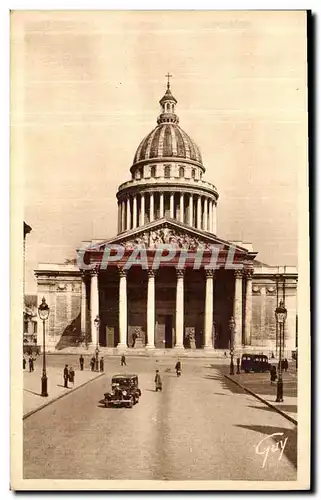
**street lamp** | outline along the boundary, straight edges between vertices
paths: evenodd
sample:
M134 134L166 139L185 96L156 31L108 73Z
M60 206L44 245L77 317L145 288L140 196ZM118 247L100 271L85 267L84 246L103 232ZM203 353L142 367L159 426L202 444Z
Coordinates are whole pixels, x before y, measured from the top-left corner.
M233 360L234 352L234 345L235 325L235 321L233 316L232 316L229 322L230 338L230 375L234 375L234 364Z
M287 311L284 305L283 301L280 301L279 306L275 309L276 327L276 336L278 336L278 329L279 331L279 355L278 372L277 391L277 395L276 402L283 402L283 390L282 367L283 352L284 338L284 326L287 315Z
M96 338L97 340L96 344L95 357L95 370L98 371L99 371L99 358L98 360L99 352L99 332L100 320L98 315L97 315L94 321L95 326L97 330Z
M38 310L39 318L42 320L43 324L43 366L41 382L41 396L46 397L48 397L47 384L46 364L45 343L45 323L48 319L50 310L48 304L47 306L46 301L44 297L42 299L42 303L39 305Z

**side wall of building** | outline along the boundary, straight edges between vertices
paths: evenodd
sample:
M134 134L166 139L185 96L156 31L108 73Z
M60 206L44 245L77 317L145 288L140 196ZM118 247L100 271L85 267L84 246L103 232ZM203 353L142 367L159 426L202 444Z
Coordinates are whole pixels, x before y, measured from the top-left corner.
M56 275L49 272L45 275L37 276L37 287L38 303L41 303L42 296L45 298L50 310L49 318L45 325L46 331L46 350L51 351L58 350L71 345L77 345L80 336L81 292L81 277L63 273ZM43 346L43 327L42 323L38 318L37 339L39 345Z

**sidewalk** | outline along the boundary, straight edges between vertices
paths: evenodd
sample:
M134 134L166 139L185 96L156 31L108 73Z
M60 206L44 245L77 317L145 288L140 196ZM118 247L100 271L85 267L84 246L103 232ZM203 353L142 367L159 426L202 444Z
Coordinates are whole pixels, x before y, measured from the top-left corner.
M261 399L264 403L290 418L297 423L297 375L294 366L291 364L288 372L283 372L283 403L276 403L276 396L277 388L276 383L270 384L270 372L262 373L251 373L247 374L243 372L240 374L236 374L236 365L235 367L235 375L229 375L229 367L225 366L221 368L221 371L225 377L232 381L254 395Z
M92 372L88 370L84 371L75 370L75 382L73 388L69 382L68 384L69 388L64 388L64 383L62 369L58 367L50 366L47 368L48 388L48 397L41 397L41 380L42 372L41 368L37 366L34 372L24 371L23 405L23 418L24 418L35 411L47 405L55 400L68 394L85 384L96 378L100 377L103 373L96 372Z

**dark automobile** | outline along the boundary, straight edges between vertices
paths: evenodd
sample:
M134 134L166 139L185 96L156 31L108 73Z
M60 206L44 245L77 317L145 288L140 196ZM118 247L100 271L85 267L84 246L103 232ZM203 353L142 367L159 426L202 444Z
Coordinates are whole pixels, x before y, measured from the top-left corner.
M105 407L116 405L119 406L125 406L129 408L132 408L134 404L138 403L141 395L141 391L138 386L138 376L134 374L117 374L112 377L111 386L111 391L104 394Z
M270 369L270 364L266 355L258 354L244 354L242 355L241 364L241 369L248 373L252 371L255 372L262 372L269 371Z

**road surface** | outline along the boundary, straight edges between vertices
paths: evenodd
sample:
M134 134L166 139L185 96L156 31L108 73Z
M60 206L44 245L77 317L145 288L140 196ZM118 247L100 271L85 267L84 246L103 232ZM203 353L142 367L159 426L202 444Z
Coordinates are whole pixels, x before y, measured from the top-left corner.
M213 480L252 480L273 481L296 480L296 427L283 417L223 378L219 371L205 360L183 360L183 375L177 379L173 369L173 360L163 362L146 359L130 359L128 367L120 368L118 359L109 359L106 375L50 405L24 420L24 478L51 479ZM111 374L127 371L138 373L142 395L140 402L133 409L121 408L104 408L99 402L109 386ZM159 367L163 381L163 392L154 392L154 369Z

